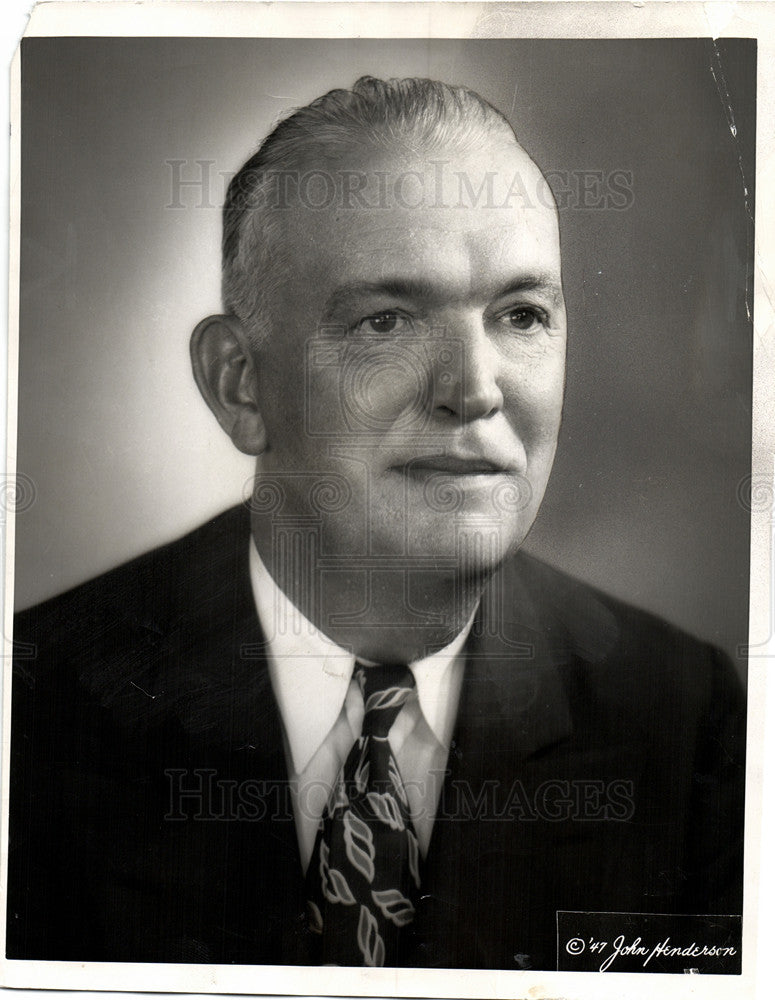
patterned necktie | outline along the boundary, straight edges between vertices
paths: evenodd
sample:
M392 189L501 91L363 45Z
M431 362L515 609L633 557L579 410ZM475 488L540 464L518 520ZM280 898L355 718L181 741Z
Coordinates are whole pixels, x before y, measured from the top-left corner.
M361 734L344 763L324 811L307 874L309 928L321 937L322 964L383 966L395 964L401 929L413 920L420 884L420 865L418 844L409 813L406 792L387 736L400 710L414 691L414 676L404 665L365 666L357 663L354 674L363 694L365 710Z

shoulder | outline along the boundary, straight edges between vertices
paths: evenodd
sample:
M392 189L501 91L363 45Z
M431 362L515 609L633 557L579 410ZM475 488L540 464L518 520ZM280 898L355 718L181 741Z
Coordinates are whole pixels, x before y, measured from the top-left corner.
M724 651L659 616L621 600L522 551L504 569L503 606L546 640L553 660L561 665L576 686L578 698L595 692L599 698L631 707L634 717L652 716L655 725L661 714L666 724L674 709L685 714L715 718L728 711L744 720L742 676Z
M662 617L614 596L609 592L575 577L521 550L504 568L504 585L519 599L521 595L527 594L535 615L545 628L561 631L565 642L571 642L582 655L586 654L592 659L602 657L613 646L642 646L652 648L701 645L704 641Z
M152 633L186 611L214 599L224 587L228 572L247 559L249 532L248 513L243 507L234 507L180 538L157 548L16 615L14 622L14 647L32 643L39 649L53 643L88 643L122 628Z
M249 513L239 506L223 513L190 533L17 615L14 624L14 717L57 717L57 727L67 727L66 714L95 710L107 726L129 723L143 731L171 713L186 716L188 726L205 725L203 709L197 708L196 692L208 692L210 702L227 704L225 688L245 643L257 641L248 566Z

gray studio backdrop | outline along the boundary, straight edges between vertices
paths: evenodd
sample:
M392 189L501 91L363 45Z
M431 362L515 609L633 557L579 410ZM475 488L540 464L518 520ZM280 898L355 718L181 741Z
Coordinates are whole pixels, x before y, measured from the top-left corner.
M187 340L196 321L219 308L219 209L227 181L278 117L332 87L349 85L360 75L433 77L473 87L509 116L525 146L551 175L561 208L570 340L565 416L556 466L528 549L563 569L735 651L747 638L749 532L746 487L750 469L752 246L755 132L755 42L694 40L580 41L417 41L79 38L26 40L22 50L22 257L17 471L23 475L29 501L17 505L16 607L24 608L182 533L240 498L253 463L235 453L197 393L188 369Z

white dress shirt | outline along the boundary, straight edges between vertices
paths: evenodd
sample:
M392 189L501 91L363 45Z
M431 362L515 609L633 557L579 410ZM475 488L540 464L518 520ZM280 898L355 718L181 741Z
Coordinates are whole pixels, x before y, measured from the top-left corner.
M356 658L330 640L303 616L276 584L250 539L251 585L258 615L267 643L267 657L271 682L284 727L285 748L300 855L306 870L312 853L318 827L330 790L355 740L360 736L364 709L361 691L352 676ZM420 850L427 853L454 727L464 667L462 649L474 617L450 645L428 657L409 665L415 678L417 697L410 699L400 711L388 738L404 781Z

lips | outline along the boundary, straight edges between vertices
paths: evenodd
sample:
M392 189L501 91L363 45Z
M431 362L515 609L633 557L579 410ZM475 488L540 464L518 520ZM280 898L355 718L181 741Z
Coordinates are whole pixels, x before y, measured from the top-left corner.
M470 456L459 456L448 454L422 456L411 460L403 466L403 470L412 475L432 473L445 473L450 475L463 476L506 474L515 471L503 463L485 458Z

